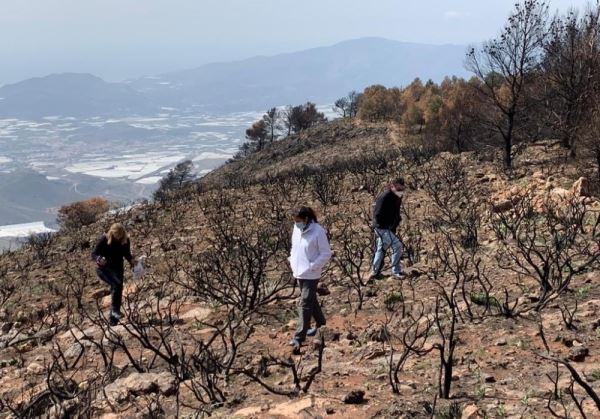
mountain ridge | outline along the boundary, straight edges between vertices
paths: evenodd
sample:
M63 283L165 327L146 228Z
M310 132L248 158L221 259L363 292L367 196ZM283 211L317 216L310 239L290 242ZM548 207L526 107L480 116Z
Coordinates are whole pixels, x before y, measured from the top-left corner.
M137 115L156 114L166 107L190 111L229 112L265 109L271 106L302 103L308 100L318 103L330 103L350 90L361 90L371 84L405 85L417 77L439 81L447 75L466 76L463 66L465 47L451 44L439 45L408 43L380 38L371 37L344 41L332 45L267 56L256 56L241 60L212 63L189 69L111 83L87 73L63 73L33 78L0 87L0 118L36 119L51 116L78 117L82 118L106 115Z
M26 119L53 116L84 117L117 114L146 113L154 111L155 107L150 101L138 92L121 83L109 83L94 75L87 73L72 73L66 72L28 79L17 83L6 85L0 88L0 117L14 117Z

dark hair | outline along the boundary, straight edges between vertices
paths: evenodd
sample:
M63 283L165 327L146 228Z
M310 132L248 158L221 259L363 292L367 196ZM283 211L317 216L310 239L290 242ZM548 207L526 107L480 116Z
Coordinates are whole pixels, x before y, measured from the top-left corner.
M293 212L294 217L305 219L308 219L309 222L312 222L317 223L317 217L313 209L309 207L305 206L302 206Z
M403 177L399 177L394 180L393 184L398 185L406 186L405 185L405 181Z

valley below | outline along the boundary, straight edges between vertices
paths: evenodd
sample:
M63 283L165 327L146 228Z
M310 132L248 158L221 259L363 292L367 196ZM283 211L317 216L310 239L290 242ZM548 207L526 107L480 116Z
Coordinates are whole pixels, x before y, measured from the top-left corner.
M126 203L150 197L161 178L177 163L186 159L193 160L197 176L205 174L222 164L234 154L243 140L245 129L262 114L255 112L230 113L218 116L191 112L180 113L172 109L165 109L163 113L151 117L95 118L84 119L53 117L47 117L37 121L10 119L0 119L0 226L43 221L50 227L55 226L56 212L63 204L96 196L101 196L117 203Z

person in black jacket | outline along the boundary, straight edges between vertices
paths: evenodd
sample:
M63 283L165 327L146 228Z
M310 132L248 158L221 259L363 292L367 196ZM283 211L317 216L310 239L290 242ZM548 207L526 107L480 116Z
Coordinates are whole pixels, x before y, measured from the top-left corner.
M390 248L392 249L392 275L397 278L401 279L403 275L400 264L400 260L403 249L402 244L396 233L401 220L401 208L403 191L405 190L405 183L403 178L398 178L381 194L378 197L375 204L373 216L373 225L376 237L376 249L372 266L371 279L380 279L386 251Z
M100 237L92 253L92 257L97 266L96 272L100 279L108 284L111 288L111 308L109 318L111 325L116 325L119 321L121 317L121 304L123 288L124 272L124 264L123 259L126 259L133 268L134 260L131 253L129 237L124 227L120 224L113 224L107 233Z

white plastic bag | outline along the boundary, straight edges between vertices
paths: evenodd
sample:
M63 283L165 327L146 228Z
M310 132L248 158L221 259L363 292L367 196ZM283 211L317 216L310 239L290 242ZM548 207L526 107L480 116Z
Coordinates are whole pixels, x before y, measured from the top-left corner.
M145 273L145 269L144 262L145 264L146 255L139 257L133 269L133 278L134 280L138 280L143 278Z

